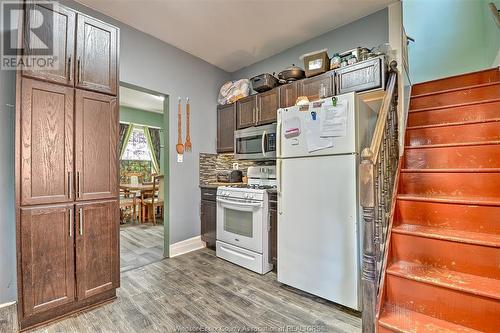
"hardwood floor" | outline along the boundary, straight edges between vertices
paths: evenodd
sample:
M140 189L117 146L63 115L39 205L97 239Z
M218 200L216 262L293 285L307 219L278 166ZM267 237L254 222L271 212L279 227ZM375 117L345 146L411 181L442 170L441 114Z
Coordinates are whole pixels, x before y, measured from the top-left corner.
M262 276L217 258L212 250L203 249L170 259L167 259L123 273L117 300L102 307L34 331L38 333L72 332L180 332L227 328L242 332L271 331L291 324L289 331L314 327L310 332L360 332L361 319L357 313L276 282L276 275L272 273Z
M164 245L164 228L162 224L154 225L149 223L147 224L125 224L120 226L120 270L123 272L150 264L159 261L163 259Z

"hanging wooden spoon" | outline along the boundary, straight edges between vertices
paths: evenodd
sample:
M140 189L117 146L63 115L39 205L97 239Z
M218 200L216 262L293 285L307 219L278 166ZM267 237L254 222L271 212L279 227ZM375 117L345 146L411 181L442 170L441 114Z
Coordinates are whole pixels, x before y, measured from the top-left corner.
M183 154L184 152L184 146L182 142L182 122L181 117L182 119L182 114L181 97L179 97L178 104L178 141L176 146L176 150L178 154Z
M189 97L187 98L186 107L186 134L185 151L190 152L191 152L192 148L192 145L190 137L190 108Z

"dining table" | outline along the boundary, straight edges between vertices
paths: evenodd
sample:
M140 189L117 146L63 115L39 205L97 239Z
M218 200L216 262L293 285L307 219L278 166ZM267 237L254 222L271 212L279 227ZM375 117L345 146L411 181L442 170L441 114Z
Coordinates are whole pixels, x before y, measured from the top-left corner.
M153 183L150 183L146 184L120 184L120 188L126 192L139 191L152 191L153 189Z

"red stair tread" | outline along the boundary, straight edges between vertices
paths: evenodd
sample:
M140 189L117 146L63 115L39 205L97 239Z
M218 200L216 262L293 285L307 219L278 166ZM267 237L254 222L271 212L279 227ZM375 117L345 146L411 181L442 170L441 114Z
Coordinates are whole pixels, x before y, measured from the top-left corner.
M443 320L412 311L392 304L386 303L384 306L378 322L380 326L396 332L415 333L458 333L478 333L479 331Z
M442 196L419 195L413 194L398 194L397 197L398 200L423 201L461 204L474 205L500 206L500 199L493 197L494 198L484 197L464 197Z
M420 225L416 225L404 223L393 228L393 232L398 233L445 240L480 245L495 247L500 247L500 235L474 232L469 231L446 228L435 227Z
M423 112L439 110L452 108L467 107L476 105L480 104L495 103L500 101L500 98L495 98L491 99L488 99L478 100L466 102L460 102L453 104L449 104L436 106L432 106L416 108L410 108L408 112L410 113Z
M472 294L496 299L500 301L500 280L439 268L421 264L403 261L399 261L387 267L387 273L409 279L438 286Z
M454 126L467 125L478 124L494 122L499 122L500 118L491 118L489 119L484 119L474 120L464 121L446 122L434 124L420 125L412 126L408 126L406 130L431 128L446 127Z
M453 89L487 83L491 82L500 81L500 71L498 67L488 69L451 76L414 84L412 87L412 97L432 92L438 92Z
M435 148L452 147L473 146L495 145L496 145L500 144L500 141L496 140L491 140L493 141L486 141L466 142L462 142L438 144L429 144L419 145L415 146L405 145L405 150L408 149L416 149Z
M401 169L401 173L500 173L500 168L488 168L484 167L482 168L405 168Z

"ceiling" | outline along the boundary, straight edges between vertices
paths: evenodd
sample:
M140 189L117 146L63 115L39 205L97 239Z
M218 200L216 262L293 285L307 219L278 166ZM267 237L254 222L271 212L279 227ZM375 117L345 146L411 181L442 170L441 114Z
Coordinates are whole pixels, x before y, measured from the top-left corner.
M155 37L204 60L228 72L233 72L264 59L326 32L365 16L385 7L396 0L212 0L76 0L81 3Z
M120 93L120 105L147 111L159 113L163 113L163 104L164 96L156 95L151 94L136 90L126 87L120 86L119 95Z

